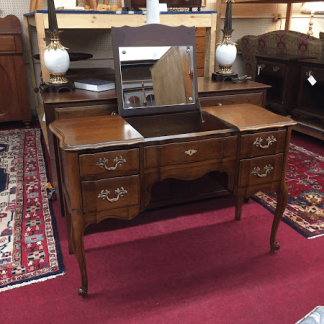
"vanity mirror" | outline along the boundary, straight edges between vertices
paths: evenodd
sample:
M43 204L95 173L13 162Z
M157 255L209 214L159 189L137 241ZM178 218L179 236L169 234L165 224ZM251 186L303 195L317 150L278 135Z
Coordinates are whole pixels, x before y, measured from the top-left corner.
M120 116L134 116L186 111L199 110L196 65L195 40L195 28L182 26L178 27L171 27L158 24L151 24L139 27L130 27L112 28L112 32L114 52L114 59L116 75L116 87L118 95L118 107Z
M131 109L161 106L168 106L188 104L194 104L195 98L193 79L193 46L147 46L145 47L119 47L120 68L121 80L122 102L124 109Z

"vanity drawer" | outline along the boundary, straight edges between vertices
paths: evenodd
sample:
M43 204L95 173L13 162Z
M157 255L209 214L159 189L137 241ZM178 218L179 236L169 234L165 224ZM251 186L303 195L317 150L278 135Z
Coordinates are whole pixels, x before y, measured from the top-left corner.
M238 186L241 187L258 185L275 181L279 181L283 175L282 172L284 167L283 162L284 154L278 154L276 155L266 156L249 159L245 159L240 161L240 175L239 182Z
M105 179L94 181L84 181L81 183L82 189L83 209L84 213L113 209L130 206L138 205L139 203L140 184L138 174L133 176Z
M221 96L205 97L201 97L200 99L201 107L217 106L228 105L237 104L241 104L245 103L254 104L258 106L263 106L264 98L264 92L256 92L256 93L228 95Z
M101 153L89 154L83 154L79 156L80 172L80 176L90 176L97 175L108 177L114 177L126 175L137 174L139 173L139 149L133 149L129 150L111 151Z
M261 156L265 155L276 154L280 153L285 151L286 137L286 131L285 129L276 131L263 132L252 134L242 135L241 146L241 158Z
M118 109L116 104L105 104L101 105L81 106L55 108L55 119L69 119L87 117L101 116L112 115L117 115L118 113Z
M225 137L196 141L184 142L171 144L167 144L162 146L150 146L145 148L145 168L154 167L193 162L226 158L235 157L236 153L236 136Z

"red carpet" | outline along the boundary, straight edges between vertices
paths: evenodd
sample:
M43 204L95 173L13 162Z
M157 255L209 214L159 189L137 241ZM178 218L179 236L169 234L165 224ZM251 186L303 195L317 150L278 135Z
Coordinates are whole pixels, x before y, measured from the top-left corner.
M273 215L253 200L243 206L242 221L234 221L234 198L213 200L147 212L128 222L109 220L89 229L85 239L85 244L89 283L89 295L85 300L77 295L81 283L76 257L67 253L67 238L64 218L60 217L56 202L54 206L66 271L65 275L52 280L0 293L0 323L80 323L146 324L159 323L205 323L248 324L252 323L273 324L291 324L296 322L317 306L323 304L324 289L322 278L324 266L323 249L324 237L308 240L284 223L280 224L277 237L282 248L274 254L269 253L270 232ZM95 228L100 229L99 233L94 233Z

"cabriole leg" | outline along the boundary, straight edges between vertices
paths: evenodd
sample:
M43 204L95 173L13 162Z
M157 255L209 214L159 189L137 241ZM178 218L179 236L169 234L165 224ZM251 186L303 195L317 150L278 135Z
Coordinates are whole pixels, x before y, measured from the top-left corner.
M236 198L235 216L236 221L237 220L240 220L241 218L242 205L243 205L244 196L240 195L237 195Z
M84 228L85 230L83 223L76 219L79 215L74 216L77 212L73 211L72 214L72 227L73 245L75 254L80 268L82 285L80 289L79 290L79 295L86 298L87 294L88 284L86 266L84 248L83 240Z
M270 241L271 252L275 252L275 251L280 249L280 245L276 240L276 236L279 225L280 222L285 209L288 201L288 190L287 185L283 181L277 193L277 204L276 208L273 222L272 227Z

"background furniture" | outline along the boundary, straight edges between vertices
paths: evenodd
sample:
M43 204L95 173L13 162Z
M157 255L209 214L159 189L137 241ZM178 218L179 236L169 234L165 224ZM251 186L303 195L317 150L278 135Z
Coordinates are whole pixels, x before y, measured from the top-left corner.
M64 215L64 208L61 195L62 189L62 176L58 168L60 162L59 157L57 144L54 140L53 134L48 129L49 125L55 120L97 116L114 115L118 114L117 101L117 95L115 91L94 92L77 89L72 92L65 92L57 94L49 93L42 93L43 100L46 119L46 125L42 125L43 132L48 145L50 156L53 182L60 205L62 215ZM253 104L264 107L267 90L270 86L251 81L243 83L219 82L212 82L210 77L206 78L199 77L198 80L198 94L200 101L202 107L211 106L218 106L245 103ZM152 189L152 198L150 206L151 208L169 204L213 197L228 194L228 191L214 181L212 177L206 176L205 178L188 183L173 179L164 182L160 188L156 187Z
M324 111L323 107L324 91L324 60L310 59L312 60L303 60L299 62L301 68L299 82L298 101L298 105L292 110L291 115L298 123L295 127L295 129L307 134L324 140ZM316 83L312 86L308 80L311 75L316 79Z
M300 70L300 65L298 62L300 59L305 58L297 55L284 54L264 55L257 54L256 57L257 62L256 65L256 75L255 80L258 82L271 85L271 89L268 89L266 103L266 108L285 116L290 114L292 109L297 107L297 99L296 90L299 86Z
M276 55L281 54L296 55L302 57L307 55L313 57L320 58L324 56L324 40L309 36L308 35L293 31L288 31L280 30L256 36L247 35L236 41L238 45L238 51L242 53L242 57L246 68L246 73L254 79L255 79L257 70L257 64L256 55Z
M210 76L213 71L214 73L215 59L216 27L217 13L214 11L207 11L203 12L173 12L161 13L160 20L161 24L172 26L176 26L181 25L206 28L205 39L200 39L200 43L204 45L204 51L201 50L202 45L200 47L198 59L201 63L201 57L204 57L204 64L200 64L197 69L204 69L204 76ZM116 14L115 12L101 11L63 11L57 10L56 13L58 25L60 30L69 29L111 29L112 26L117 27L124 26L126 21L128 26L138 26L145 25L146 21L146 15L140 14ZM32 80L34 88L38 87L36 80L35 71L33 61L33 55L29 30L29 26L36 28L41 67L42 77L44 82L48 82L49 78L49 74L44 64L44 49L46 45L46 39L45 30L48 29L48 17L47 10L38 10L24 15L24 24L29 54ZM38 98L36 93L34 97L37 109L38 107Z
M0 99L0 121L22 121L28 126L32 118L29 103L26 74L24 65L22 48L21 33L21 26L18 18L12 15L10 15L0 19Z

